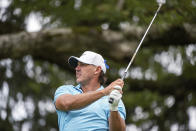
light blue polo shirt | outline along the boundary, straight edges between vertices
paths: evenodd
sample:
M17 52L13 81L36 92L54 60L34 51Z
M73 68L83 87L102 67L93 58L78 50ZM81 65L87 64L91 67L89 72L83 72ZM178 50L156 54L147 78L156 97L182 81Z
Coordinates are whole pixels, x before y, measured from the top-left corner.
M104 96L91 104L83 108L75 110L66 111L56 110L58 116L58 120L59 130L62 131L107 131L109 130L109 126L108 119L110 115L110 110L108 100L108 96ZM80 85L75 86L71 85L63 85L65 86L61 86L56 90L54 98L54 103L59 96L65 94L70 94L74 95L83 93L83 92L80 87ZM120 114L120 115L124 120L126 117L126 113L124 105L122 101L119 102L118 110ZM104 89L104 87L102 85L98 90Z

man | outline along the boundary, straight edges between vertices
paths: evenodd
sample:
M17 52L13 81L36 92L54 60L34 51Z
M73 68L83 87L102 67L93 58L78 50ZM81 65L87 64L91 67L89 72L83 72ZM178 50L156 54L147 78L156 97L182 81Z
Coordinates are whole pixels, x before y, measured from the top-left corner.
M126 114L124 105L121 99L122 95L122 90L116 90L116 86L123 88L124 83L121 79L117 79L105 88L102 86L104 74L106 73L106 63L101 55L94 52L89 51L85 51L79 58L72 56L69 58L68 62L71 66L75 68L76 74L76 81L78 84L77 86L69 85L65 85L58 88L55 93L54 100L55 105L58 117L58 123L60 131L108 131L106 130L115 131L125 131L125 120ZM113 97L113 104L109 104L108 101L109 97Z

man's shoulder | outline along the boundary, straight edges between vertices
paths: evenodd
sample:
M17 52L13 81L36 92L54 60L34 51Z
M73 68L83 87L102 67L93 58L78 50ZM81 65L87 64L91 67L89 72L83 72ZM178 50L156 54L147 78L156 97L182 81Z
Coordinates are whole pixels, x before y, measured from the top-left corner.
M60 90L68 90L74 88L74 86L72 85L62 85L58 87L57 90L57 91Z
M66 93L71 93L73 91L74 87L73 85L63 85L61 86L60 86L56 89L55 94L55 96L59 96Z
M58 89L61 88L73 88L75 86L73 85L62 85L58 87Z

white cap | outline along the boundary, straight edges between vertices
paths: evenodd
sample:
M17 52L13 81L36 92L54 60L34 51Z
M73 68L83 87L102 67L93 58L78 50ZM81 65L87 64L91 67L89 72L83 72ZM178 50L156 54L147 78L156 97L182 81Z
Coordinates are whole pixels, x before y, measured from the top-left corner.
M68 59L68 63L73 67L75 67L73 68L77 67L78 63L78 61L86 64L92 64L90 65L100 66L104 73L106 73L106 66L108 69L108 65L106 65L103 58L100 54L90 51L85 51L79 58L74 56L72 56Z

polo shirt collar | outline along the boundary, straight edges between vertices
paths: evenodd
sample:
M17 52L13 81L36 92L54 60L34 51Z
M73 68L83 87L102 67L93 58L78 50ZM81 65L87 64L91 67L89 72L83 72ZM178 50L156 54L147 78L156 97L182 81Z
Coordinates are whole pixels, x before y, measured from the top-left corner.
M79 84L76 86L75 87L76 89L82 92L83 92L81 88L81 85ZM104 88L101 84L100 88L97 89L97 91L104 89Z

